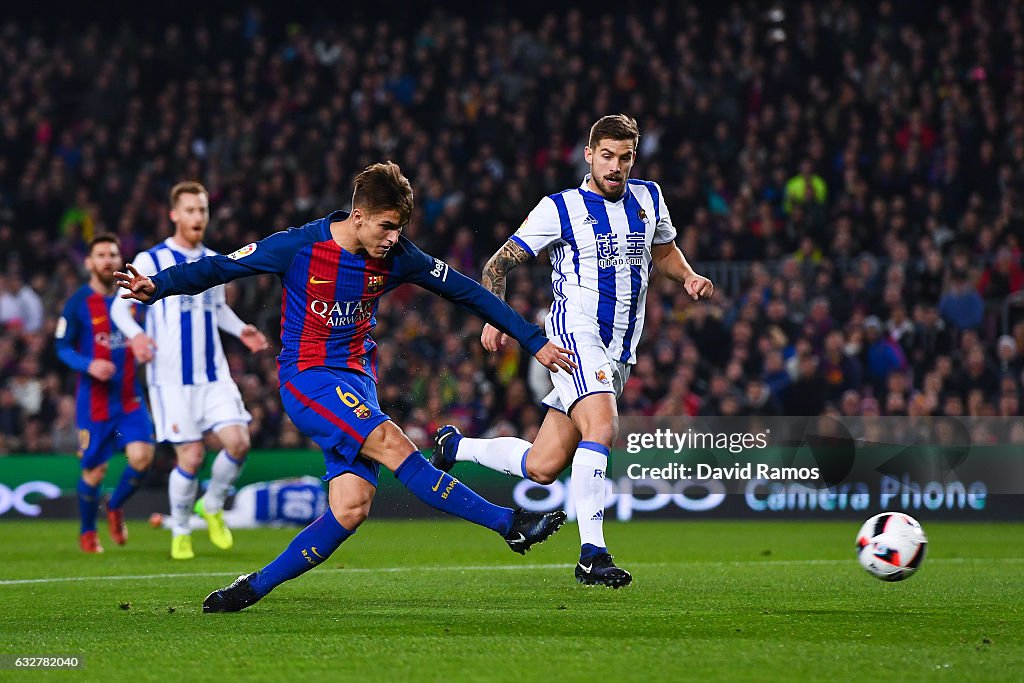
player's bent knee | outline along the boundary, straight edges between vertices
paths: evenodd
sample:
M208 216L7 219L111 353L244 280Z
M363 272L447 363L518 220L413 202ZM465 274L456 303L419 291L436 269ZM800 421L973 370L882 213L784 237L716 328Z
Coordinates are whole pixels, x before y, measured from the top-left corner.
M105 477L108 467L109 466L105 463L92 468L83 470L82 474L82 478L89 486L95 486L102 482Z
M618 419L615 418L609 422L588 425L581 431L584 441L590 441L602 444L610 448L613 444L618 434Z
M527 471L529 479L541 485L548 485L554 483L557 479L558 473L554 473L549 471L539 471L531 470L528 466Z
M204 453L202 444L197 442L177 449L177 466L190 474L196 474L201 467L204 457Z
M134 457L129 457L128 460L129 465L134 469L138 471L142 471L148 469L152 463L153 459L152 453L141 455Z
M239 461L243 460L246 456L251 447L251 441L247 427L241 426L233 426L218 433L220 439L224 448L227 452L234 460Z
M134 444L130 444L126 450L126 455L129 465L134 469L140 471L148 469L152 463L154 456L154 450L151 445L143 442L137 442Z
M340 510L332 510L336 520L347 530L353 531L365 521L368 516L370 508L370 500L364 503L343 506Z
M418 449L399 427L393 422L387 421L382 423L372 431L364 442L360 454L376 461L393 471L412 453Z

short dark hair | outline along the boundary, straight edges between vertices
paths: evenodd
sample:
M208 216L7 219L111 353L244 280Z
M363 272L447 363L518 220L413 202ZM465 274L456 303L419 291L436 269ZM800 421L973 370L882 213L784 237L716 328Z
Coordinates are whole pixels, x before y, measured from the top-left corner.
M170 203L173 209L178 199L183 194L204 194L209 195L205 187L200 183L196 181L182 181L173 186L170 192Z
M101 233L92 238L88 244L88 253L91 254L96 245L104 243L110 243L115 245L120 252L120 244L118 238L114 235L110 233Z
M636 120L624 114L610 114L602 117L592 126L589 137L588 146L593 150L602 139L616 140L631 140L636 148L640 135L638 125Z
M414 205L412 188L408 179L403 175L399 166L391 161L370 165L357 175L353 182L353 190L352 207L364 209L371 214L379 211L398 210L400 217L400 225L404 225L409 221Z

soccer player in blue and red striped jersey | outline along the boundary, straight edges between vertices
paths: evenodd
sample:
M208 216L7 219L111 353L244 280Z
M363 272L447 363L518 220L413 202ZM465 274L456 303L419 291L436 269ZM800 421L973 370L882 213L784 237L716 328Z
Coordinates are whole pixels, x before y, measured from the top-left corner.
M412 188L395 163L372 164L355 178L351 213L338 211L304 226L279 232L226 256L209 256L191 263L179 264L146 278L129 265L130 274L116 273L125 296L147 303L176 294L196 294L219 284L252 274L275 273L282 279L282 351L278 359L282 401L294 424L324 450L330 509L296 536L284 552L260 571L246 575L205 598L204 612L238 611L258 601L276 586L322 563L366 519L376 487L380 464L393 471L402 484L428 505L501 533L512 550L521 553L554 533L565 521L564 511L541 514L495 506L455 479L433 467L397 425L379 407L376 388L377 348L370 335L379 297L407 281L445 297L512 336L553 372L575 369L570 352L549 342L537 326L527 323L505 303L443 262L423 253L400 233L413 212Z
M134 493L153 458L153 425L137 384L135 360L128 341L111 323L110 309L118 290L114 274L122 259L117 239L110 235L99 235L91 241L85 264L91 278L66 303L56 331L58 357L67 365L79 373L77 396L77 424L79 429L82 476L77 487L81 522L80 548L86 553L101 553L103 549L97 538L96 525L100 488L107 470L107 463L115 450L125 449L128 463L114 492L107 503L107 515L112 539L119 545L126 543L127 535L122 508L125 501Z

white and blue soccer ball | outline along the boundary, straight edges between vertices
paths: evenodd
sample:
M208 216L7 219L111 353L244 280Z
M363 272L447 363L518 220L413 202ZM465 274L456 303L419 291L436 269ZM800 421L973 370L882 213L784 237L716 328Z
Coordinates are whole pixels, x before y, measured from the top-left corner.
M898 512L886 512L875 516L866 521L857 535L856 544L859 562L866 571L878 579L891 582L900 581L912 576L919 568L926 554L927 538L920 524L911 516Z

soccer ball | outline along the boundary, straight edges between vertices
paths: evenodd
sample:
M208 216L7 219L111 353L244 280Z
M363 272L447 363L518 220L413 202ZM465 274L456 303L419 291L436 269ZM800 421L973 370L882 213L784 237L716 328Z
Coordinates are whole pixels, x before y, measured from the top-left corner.
M910 516L899 512L886 512L875 516L866 521L857 535L856 546L860 564L869 573L879 579L891 582L904 580L916 572L925 556L927 544L927 538L920 524Z

